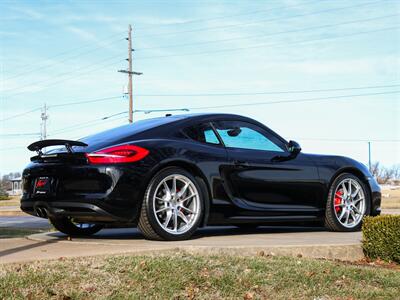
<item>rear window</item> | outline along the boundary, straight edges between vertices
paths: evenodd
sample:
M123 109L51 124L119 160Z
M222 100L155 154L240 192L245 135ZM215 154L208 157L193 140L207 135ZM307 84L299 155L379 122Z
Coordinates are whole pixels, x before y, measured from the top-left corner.
M184 129L183 132L187 137L193 140L203 143L212 144L216 144L216 145L220 144L220 143L212 128L207 122L206 124L201 124L189 127Z
M118 140L123 138L132 136L136 134L147 130L153 128L169 123L176 121L176 118L172 117L163 117L161 118L155 118L137 121L131 124L125 125L108 130L92 135L80 139L80 141L87 143L88 145L92 145L97 143L101 143L107 140Z

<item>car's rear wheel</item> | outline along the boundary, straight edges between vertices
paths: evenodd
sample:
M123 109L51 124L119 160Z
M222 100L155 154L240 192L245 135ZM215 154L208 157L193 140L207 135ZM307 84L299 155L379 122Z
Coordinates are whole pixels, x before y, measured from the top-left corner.
M104 226L99 224L87 223L81 223L75 222L69 218L65 217L61 218L50 218L50 221L55 228L59 231L65 234L72 236L89 236L94 234L101 230Z
M154 240L181 240L189 238L198 227L202 219L204 203L203 204L204 195L198 179L184 169L174 167L170 167L163 170L156 174L149 184L145 193L138 226L146 238Z
M327 202L325 218L325 224L327 228L333 231L356 231L360 230L362 223L363 216L370 214L370 197L364 183L357 177L351 174L345 173L335 179L330 188Z

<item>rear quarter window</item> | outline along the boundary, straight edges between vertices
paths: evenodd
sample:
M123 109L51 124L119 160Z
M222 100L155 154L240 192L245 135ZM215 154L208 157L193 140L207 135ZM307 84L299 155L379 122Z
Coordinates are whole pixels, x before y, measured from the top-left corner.
M183 130L183 134L187 137L195 141L202 143L210 144L219 145L220 143L212 128L210 124L198 124L200 125L196 125L188 127L184 129Z

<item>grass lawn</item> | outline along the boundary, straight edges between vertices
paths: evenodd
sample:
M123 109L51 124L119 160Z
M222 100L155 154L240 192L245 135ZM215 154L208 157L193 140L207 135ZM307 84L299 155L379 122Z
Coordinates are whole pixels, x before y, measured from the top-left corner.
M38 233L43 232L46 230L40 229L18 228L14 228L0 227L0 239L4 238L23 237L28 235Z
M395 189L397 190L382 190L382 196L383 194L382 201L382 208L393 209L400 209L400 189ZM385 195L389 195L389 197L384 197Z
M0 266L0 299L137 299L145 297L163 299L218 299L222 298L239 299L388 299L398 299L400 292L400 269L395 266L391 268L365 265L354 265L338 262L297 258L261 256L249 257L215 256L195 256L183 252L162 254L155 256L115 256L66 259Z
M0 206L19 206L20 204L20 196L12 196L7 200L0 200Z

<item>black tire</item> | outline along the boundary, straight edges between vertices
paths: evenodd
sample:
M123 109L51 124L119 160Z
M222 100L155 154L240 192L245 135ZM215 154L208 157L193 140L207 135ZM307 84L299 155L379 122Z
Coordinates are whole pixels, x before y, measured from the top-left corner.
M346 232L358 231L361 230L362 224L362 220L354 227L350 228L346 227L341 224L336 216L334 204L335 192L338 186L342 181L346 179L350 179L355 180L359 184L363 191L365 199L365 210L364 215L369 215L370 211L371 201L369 192L364 183L356 176L352 174L348 173L343 173L338 176L333 182L329 190L325 213L325 227L331 231Z
M204 212L204 202L207 197L200 181L200 179L192 175L192 174L181 168L175 167L168 167L157 173L150 182L145 192L138 224L138 227L145 237L146 239L155 240L175 241L189 239L199 226L203 218ZM156 192L157 186L166 178L172 175L182 175L188 178L193 183L197 190L199 197L199 213L197 218L190 229L188 231L181 234L172 234L168 232L159 224L153 211L153 197Z
M67 235L72 236L89 236L94 234L101 230L104 226L102 225L97 224L93 224L92 226L87 228L83 228L79 227L68 218L64 217L65 218L51 218L49 219L53 226L59 231Z

